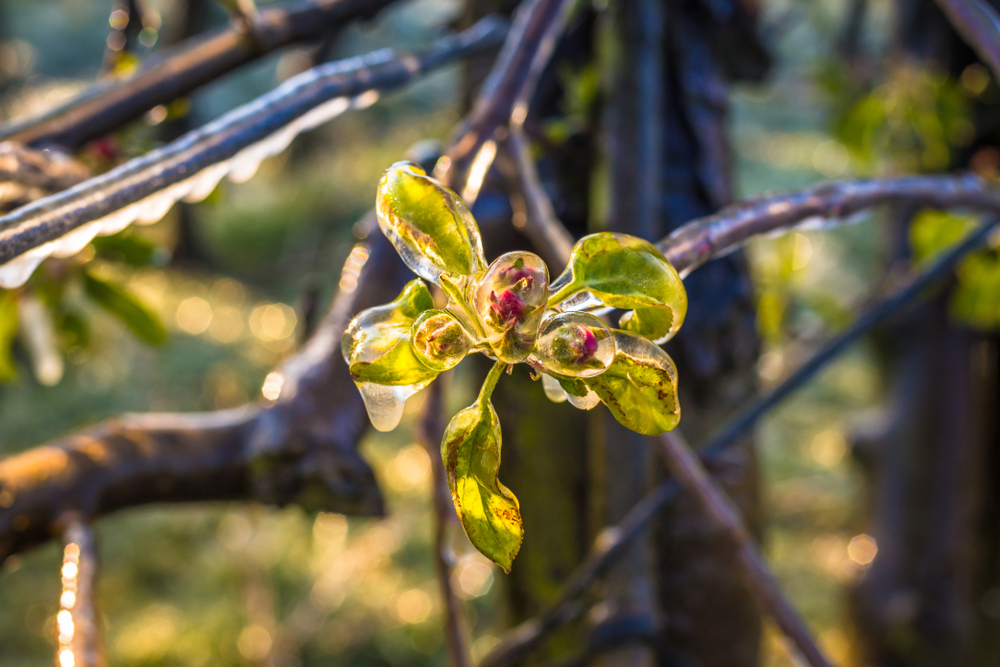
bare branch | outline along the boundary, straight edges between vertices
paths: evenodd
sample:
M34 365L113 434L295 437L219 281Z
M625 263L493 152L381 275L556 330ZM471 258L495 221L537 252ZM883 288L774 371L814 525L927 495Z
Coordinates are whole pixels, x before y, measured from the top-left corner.
M451 667L473 667L469 651L468 630L464 609L453 588L452 576L454 556L448 543L449 528L455 523L456 516L441 455L440 443L443 437L445 427L443 419L444 399L444 377L441 377L428 388L418 430L418 437L430 455L432 471L432 502L434 513L434 537L432 544L434 563L444 605L444 633Z
M760 197L727 207L718 213L687 223L657 244L683 277L706 262L736 250L752 237L786 230L816 222L822 227L843 224L853 215L872 207L889 203L904 203L940 209L968 209L986 212L1000 212L1000 189L985 180L973 175L954 176L918 176L825 183L785 194Z
M519 6L504 45L471 111L459 127L455 140L435 173L438 178L468 199L475 199L475 192L464 193L471 166L489 142L493 141L497 128L506 123L510 117L516 100L535 69L539 67L536 57L552 25L564 10L568 0L528 0ZM477 165L477 171L484 175L495 154L495 143L492 153L483 153L488 159Z
M1000 78L1000 16L992 6L982 0L936 0L938 5L961 36L989 66L995 77Z
M554 601L537 616L522 623L506 633L504 637L479 663L479 667L510 667L529 655L550 633L581 617L588 609L580 600L595 582L601 579L606 573L627 551L633 540L643 532L652 517L679 494L680 488L675 480L662 485L634 506L618 524L604 529L595 542L592 554L577 568L564 585Z
M793 642L806 662L812 667L831 667L830 663L820 650L804 622L783 594L745 526L739 510L725 492L711 478L700 461L676 431L665 434L659 438L668 467L688 492L694 495L712 523L730 539L737 551L738 557L744 568L749 583L762 606L771 616L783 633Z
M377 98L377 92L396 88L433 69L470 54L496 47L506 32L501 21L488 17L459 35L442 38L430 49L418 55L397 56L389 49L338 62L320 65L286 82L282 86L163 147L83 183L72 190L40 200L0 218L0 268L0 286L13 287L23 283L42 259L52 254L73 255L97 234L112 234L137 219L148 223L160 219L177 199L195 201L208 195L225 174L238 181L249 178L263 159L284 149L296 134L311 128L355 104L369 104Z
M241 66L287 45L316 38L330 29L361 18L371 18L393 0L304 0L261 11L255 23L255 39L249 39L242 25L233 25L206 37L194 38L147 59L142 67L131 77L100 82L43 117L16 121L0 126L0 139L9 139L36 146L55 144L74 148L116 129L156 106L183 96Z
M99 614L96 603L96 585L99 571L97 541L92 527L76 514L66 516L64 533L65 543L63 562L61 567L62 591L60 598L60 610L57 615L57 646L56 663L58 667L105 667L107 663Z
M16 142L0 142L0 212L4 212L75 185L89 177L89 170L83 165L67 155L56 151L41 151L26 147Z
M519 228L529 238L552 269L557 272L568 263L572 246L574 242L572 235L562 224L556 215L551 202L542 185L528 146L527 139L520 124L511 123L508 134L504 145L514 165L516 175L517 187L525 202L525 220Z

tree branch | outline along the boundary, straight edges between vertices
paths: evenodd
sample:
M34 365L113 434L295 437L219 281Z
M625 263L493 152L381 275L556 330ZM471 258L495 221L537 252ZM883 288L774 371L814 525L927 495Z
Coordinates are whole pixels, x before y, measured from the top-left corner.
M715 527L724 533L733 544L751 587L764 610L769 613L782 632L793 642L806 662L812 667L832 667L818 647L809 630L795 609L784 596L744 524L739 510L728 496L709 475L700 461L683 440L682 436L675 431L660 436L659 441L669 468L688 492L693 494Z
M316 38L329 29L360 19L373 17L393 0L304 0L260 11L255 24L254 39L249 39L244 26L235 24L208 36L193 38L148 59L132 77L99 82L65 104L39 118L14 121L0 126L0 140L9 139L35 146L56 144L69 148L77 148L88 141L101 136L140 116L151 108L183 96L235 69L287 45Z
M548 59L552 53L539 52L553 23L557 21L568 0L528 0L518 7L506 41L470 112L460 125L453 144L434 173L440 180L465 196L464 190L471 166L487 143L492 140L498 127L508 122L518 95L539 65L538 58ZM484 176L493 157L487 155L490 159L476 167Z
M853 215L872 207L889 203L904 203L940 209L968 209L986 212L1000 212L1000 189L983 179L972 175L954 176L918 176L825 183L789 193L760 197L727 207L718 213L687 223L657 244L683 277L708 261L736 250L752 237L816 223L822 226L842 224Z
M527 138L520 124L511 123L507 138L504 144L516 172L516 185L525 203L525 218L523 226L519 227L532 242L552 269L554 275L568 264L570 254L574 241L573 237L557 217L551 202L542 185L528 146Z
M0 212L7 211L44 196L63 190L79 183L89 177L89 170L68 155L53 151L42 151L26 147L16 142L2 141L0 145Z
M39 200L0 218L0 288L21 285L45 257L73 255L97 234L113 234L135 220L154 223L181 197L194 202L208 195L225 174L236 181L249 178L263 159L284 149L298 133L314 127L356 103L373 103L372 93L398 87L431 70L462 57L496 47L505 34L505 25L489 16L461 34L442 38L430 49L418 55L396 56L389 48L349 60L320 65L286 82L282 86L161 148L89 180L69 191Z
M432 504L434 512L434 537L432 541L433 558L444 607L444 633L451 667L473 667L469 651L468 630L463 607L454 591L452 577L454 556L448 543L449 527L455 523L455 511L441 455L441 443L445 428L443 419L445 378L441 377L428 388L418 430L418 439L424 445L431 459L432 475Z
M57 615L57 644L56 663L58 667L103 667L107 665L100 620L95 598L98 573L98 553L96 536L91 526L77 514L66 516L65 544L62 568L62 592L60 598L60 610Z
M996 78L1000 78L1000 16L992 6L982 0L936 0L938 5L961 36L990 68Z

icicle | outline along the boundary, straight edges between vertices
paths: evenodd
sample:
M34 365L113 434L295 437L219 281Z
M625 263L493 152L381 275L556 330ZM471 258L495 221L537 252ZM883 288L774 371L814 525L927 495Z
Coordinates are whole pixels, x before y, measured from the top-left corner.
M558 381L553 377L543 372L542 377L543 388L547 398L554 403L559 403L566 402L568 398L568 394L564 391Z
M392 431L400 422L407 399L419 390L411 386L389 386L366 382L356 384L363 398L367 412L371 422L375 429L384 432Z

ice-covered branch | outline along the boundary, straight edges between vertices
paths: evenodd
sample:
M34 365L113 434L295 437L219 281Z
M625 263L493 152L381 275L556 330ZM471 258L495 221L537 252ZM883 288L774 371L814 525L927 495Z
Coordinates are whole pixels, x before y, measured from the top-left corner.
M918 176L824 183L797 191L752 199L728 207L717 213L685 224L657 244L683 277L709 260L733 252L754 236L783 232L796 227L824 227L848 222L853 215L875 206L891 203L903 203L939 209L961 209L986 212L1000 212L1000 188L974 175L952 176Z
M1000 78L1000 15L994 7L982 0L935 0L956 30L991 69L995 77Z
M255 19L253 39L249 38L244 26L235 24L204 37L196 37L148 58L140 69L130 76L102 81L61 106L39 118L19 119L0 126L0 140L9 139L36 146L57 145L72 149L116 129L156 106L186 95L196 89L245 64L285 46L319 37L325 32L358 19L372 17L393 0L305 0L262 10Z
M83 165L67 155L56 151L43 151L30 148L16 142L4 141L0 143L0 212L7 211L42 197L73 186L89 177L89 170Z
M398 55L387 49L343 61L318 66L285 82L278 88L171 143L57 195L46 197L0 218L0 288L21 285L47 256L71 256L87 245L94 236L115 233L135 221L149 223L160 219L177 200L197 201L207 196L225 175L236 182L251 178L262 160L285 149L296 135L320 124L352 106L365 106L377 100L380 91L396 88L429 71L464 56L498 46L506 32L505 23L489 16L461 34L440 39L432 48L418 55Z
M819 648L805 623L784 595L744 524L741 513L735 504L710 476L698 458L678 433L671 432L660 436L659 440L669 469L687 491L694 496L712 524L731 541L750 586L762 607L772 618L781 631L791 640L806 663L812 667L830 667L830 663Z
M440 453L441 449L440 443L444 434L444 378L440 378L429 387L417 433L418 438L430 456L432 471L432 504L434 515L434 536L432 542L433 558L444 608L443 629L451 667L473 667L469 649L469 630L461 600L456 595L452 579L454 555L448 542L449 528L457 522L453 503Z
M505 43L494 64L471 111L459 126L455 140L434 175L457 191L468 201L472 202L496 153L495 133L498 128L507 124L519 95L526 84L551 55L551 47L546 50L552 26L565 10L568 0L527 0L518 7Z
M93 527L84 521L79 515L74 513L64 518L64 554L61 569L62 589L56 621L56 666L61 667L106 667L107 663L100 619L96 603L96 585L99 573L97 540Z

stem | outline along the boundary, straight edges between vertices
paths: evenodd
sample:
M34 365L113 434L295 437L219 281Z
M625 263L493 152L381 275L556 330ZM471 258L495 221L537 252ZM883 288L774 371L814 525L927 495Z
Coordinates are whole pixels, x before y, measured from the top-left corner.
M483 384L479 395L476 402L483 405L490 400L500 376L507 367L507 364L498 360L488 374Z
M439 447L445 430L442 416L445 375L430 386L418 428L418 436L430 456L432 468L432 497L434 513L434 534L432 548L436 572L444 608L444 632L451 667L472 667L469 649L467 622L461 602L455 594L452 583L452 568L453 556L447 542L449 525L453 523L456 515Z
M756 548L736 505L709 475L702 463L676 431L660 436L659 440L669 468L689 493L693 494L712 523L727 536L736 548L737 554L751 587L765 611L769 614L784 634L793 642L806 662L812 667L832 667L830 663L818 647L805 623L784 595L764 559Z

